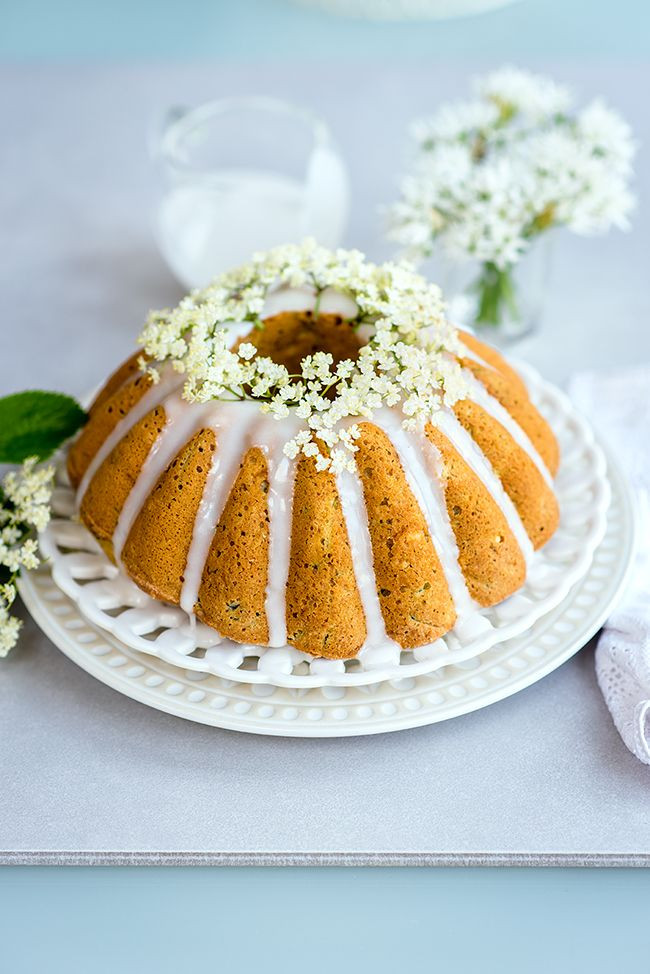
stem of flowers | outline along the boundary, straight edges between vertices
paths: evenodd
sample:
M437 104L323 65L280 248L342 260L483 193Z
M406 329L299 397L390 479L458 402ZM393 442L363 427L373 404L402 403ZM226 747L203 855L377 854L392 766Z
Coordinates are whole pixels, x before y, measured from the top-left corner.
M507 317L516 318L519 314L516 291L512 274L513 270L512 264L500 269L494 262L488 261L483 264L480 274L472 289L478 294L478 307L475 319L476 323L491 326L499 326L505 321Z

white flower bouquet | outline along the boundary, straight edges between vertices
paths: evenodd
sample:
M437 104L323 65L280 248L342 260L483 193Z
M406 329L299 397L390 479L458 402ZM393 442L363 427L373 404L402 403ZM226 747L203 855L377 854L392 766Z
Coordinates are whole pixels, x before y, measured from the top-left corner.
M444 105L433 117L416 121L411 128L416 147L413 169L402 182L400 200L391 207L389 234L415 260L439 251L454 261L478 261L482 267L473 287L475 298L474 324L499 326L507 315L517 317L517 296L511 271L536 239L549 228L563 226L583 236L606 232L612 225L625 230L635 201L629 187L635 147L628 124L599 99L576 112L570 91L552 80L512 68L504 68L476 80L474 100Z

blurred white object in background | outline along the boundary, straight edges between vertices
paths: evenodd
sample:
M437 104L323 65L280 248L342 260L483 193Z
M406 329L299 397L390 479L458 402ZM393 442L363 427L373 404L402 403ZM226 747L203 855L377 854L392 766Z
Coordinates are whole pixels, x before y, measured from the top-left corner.
M389 21L410 20L445 19L473 15L509 5L520 0L294 0L302 6L315 7L327 12L352 18Z
M154 153L162 168L164 187L157 213L156 230L160 250L175 275L188 287L199 287L221 272L249 260L252 252L313 236L326 247L336 247L341 241L347 221L349 196L347 172L324 122L304 110L267 97L243 97L211 102L192 110L171 109L154 144Z

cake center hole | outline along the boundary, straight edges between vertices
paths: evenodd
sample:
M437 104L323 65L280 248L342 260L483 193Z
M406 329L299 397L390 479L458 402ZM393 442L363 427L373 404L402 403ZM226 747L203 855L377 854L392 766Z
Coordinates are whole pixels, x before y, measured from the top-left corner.
M236 344L235 348L244 341L254 345L261 356L269 357L278 364L285 366L290 374L299 374L301 362L306 356L319 352L329 352L333 357L334 365L345 359L356 360L360 349L365 343L356 332L351 321L338 315L327 313L316 314L310 310L282 312L265 319L262 328L255 328Z

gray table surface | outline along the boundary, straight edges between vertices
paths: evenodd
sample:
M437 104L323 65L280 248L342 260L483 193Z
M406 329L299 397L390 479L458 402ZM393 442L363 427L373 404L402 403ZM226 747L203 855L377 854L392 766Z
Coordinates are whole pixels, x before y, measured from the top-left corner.
M0 667L0 860L9 862L147 862L644 863L650 861L650 771L627 753L612 724L595 682L591 647L537 685L483 711L427 728L370 738L310 741L250 737L188 723L122 697L72 665L27 618L19 648ZM0 101L5 135L0 165L0 293L3 308L0 392L32 386L58 388L80 395L128 352L147 309L175 301L180 294L152 244L150 218L156 189L145 145L145 131L153 116L171 103L197 103L212 96L261 90L310 104L329 120L351 165L353 206L348 241L377 258L389 255L376 205L393 197L408 119L461 90L474 64L308 65L0 67ZM559 236L543 330L516 349L552 379L562 384L577 367L604 368L650 359L649 225L644 213L650 181L647 152L642 151L638 167L642 204L632 232L594 241ZM644 93L650 89L650 68L646 63L536 64L570 81L585 95L601 91L630 118L641 142L648 142L650 125Z

